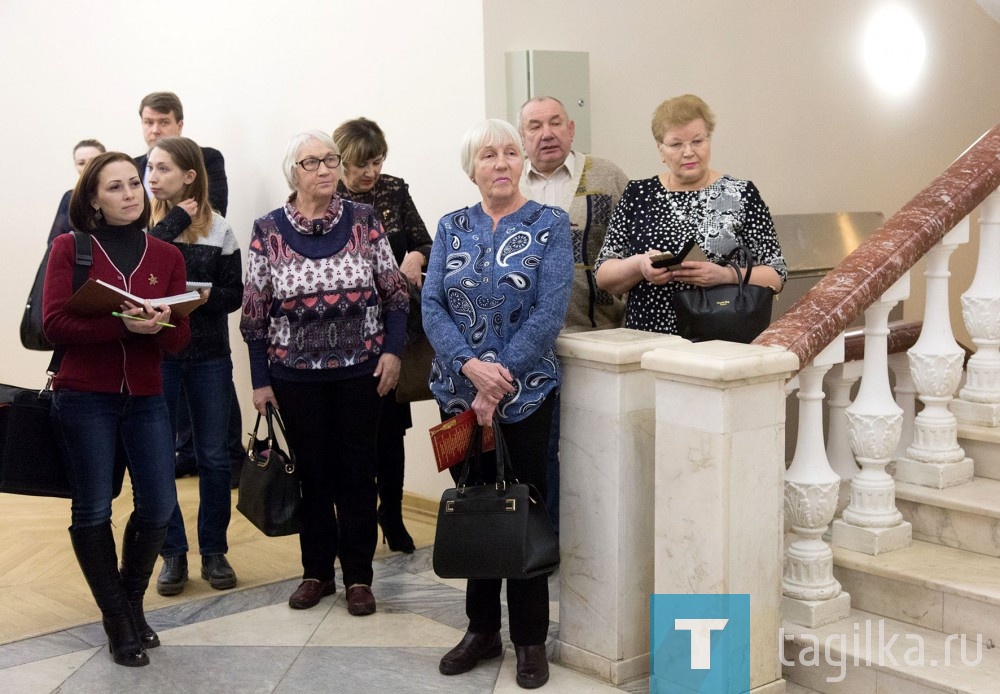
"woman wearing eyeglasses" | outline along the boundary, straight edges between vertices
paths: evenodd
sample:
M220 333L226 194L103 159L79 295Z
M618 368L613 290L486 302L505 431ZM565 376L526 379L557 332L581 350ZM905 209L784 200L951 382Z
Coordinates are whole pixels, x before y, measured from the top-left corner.
M300 542L304 579L288 601L294 610L314 607L322 597L336 592L334 561L340 558L349 614L360 616L374 613L377 604L371 589L377 534L376 511L376 437L381 397L396 387L406 328L408 293L384 231L372 206L348 201L336 194L341 158L334 140L318 129L295 134L286 149L283 170L292 192L285 205L256 220L250 242L240 328L249 350L254 406L262 414L269 402L281 410L303 489Z
M736 281L733 269L716 263L738 245L749 247L755 264L749 283L780 291L788 274L768 207L752 182L710 169L711 141L716 119L705 101L690 93L663 101L653 114L652 131L667 171L649 179L630 181L614 211L596 266L596 281L601 288L616 295L628 293L624 323L627 328L672 334L677 332L676 317L671 298L678 291L696 286L713 286ZM709 261L686 260L669 268L654 268L651 256L664 252L678 253L688 239L694 238Z

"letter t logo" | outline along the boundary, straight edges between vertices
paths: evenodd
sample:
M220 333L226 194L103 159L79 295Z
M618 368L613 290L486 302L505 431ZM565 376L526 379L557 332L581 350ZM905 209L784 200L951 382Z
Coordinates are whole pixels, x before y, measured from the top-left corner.
M674 619L674 628L679 631L690 631L691 649L691 670L706 670L711 669L711 631L722 631L728 623L729 619Z

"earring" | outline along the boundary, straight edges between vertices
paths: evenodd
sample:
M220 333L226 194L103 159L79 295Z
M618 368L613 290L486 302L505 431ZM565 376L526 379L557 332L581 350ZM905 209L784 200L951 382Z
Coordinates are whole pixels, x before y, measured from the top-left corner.
M95 212L94 215L95 221L99 222L103 219L103 215L101 210L98 206L98 208L95 208Z

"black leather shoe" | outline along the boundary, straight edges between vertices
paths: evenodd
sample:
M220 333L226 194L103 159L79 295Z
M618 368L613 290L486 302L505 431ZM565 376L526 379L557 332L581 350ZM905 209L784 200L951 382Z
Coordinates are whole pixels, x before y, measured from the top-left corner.
M455 675L464 673L473 669L480 660L496 658L502 654L502 646L499 632L484 634L467 632L460 643L441 658L438 670L445 675Z
M219 590L230 589L236 586L237 580L235 573L224 554L202 555L201 577L209 582L212 588Z
M289 598L289 606L294 609L308 609L314 607L320 600L324 596L330 595L336 592L335 578L328 581L321 581L314 579L305 579L298 587Z
M543 686L549 680L549 667L544 644L524 646L515 646L516 663L516 683L522 688L531 689Z
M186 555L179 555L174 557L164 557L161 570L156 582L157 593L164 596L171 596L181 593L188 579L188 564Z

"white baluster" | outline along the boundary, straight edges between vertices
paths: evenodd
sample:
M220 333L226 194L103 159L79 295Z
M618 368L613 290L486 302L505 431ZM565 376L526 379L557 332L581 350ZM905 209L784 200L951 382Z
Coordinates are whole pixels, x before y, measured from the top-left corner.
M969 223L966 217L927 253L925 313L920 337L908 353L913 378L924 408L915 418L913 440L903 456L896 461L896 479L934 488L954 486L971 481L974 474L973 462L957 443L957 420L948 407L961 380L964 352L954 339L949 316L948 260L957 245L968 241Z
M888 363L895 377L895 402L901 408L903 419L900 439L897 445L893 458L897 459L903 457L909 444L913 439L913 429L916 412L916 389L911 372L909 358L905 351L888 355Z
M822 411L822 378L832 365L843 361L843 335L840 335L799 373L799 425L795 454L785 477L785 491L784 506L786 517L797 536L786 550L782 585L783 595L783 615L786 620L811 627L819 626L845 617L850 611L850 598L832 574L833 559L832 550L821 538L835 512L841 479L831 468L824 449Z
M1000 427L1000 191L995 191L981 205L979 254L975 277L969 289L962 295L963 315L966 326L977 349L967 364L967 380L957 399L951 403L951 412L963 423L992 427Z
M856 400L846 409L851 447L863 469L852 479L850 501L841 518L833 522L833 543L849 549L875 555L909 546L912 533L910 524L904 521L895 504L895 481L885 470L899 442L903 419L903 410L895 402L889 385L887 351L889 330L888 317L893 307L909 295L909 277L908 272L883 294L865 313L865 345L864 372Z
M829 395L827 399L828 428L826 452L832 469L844 481L849 482L858 471L850 443L846 410L851 403L850 392L854 385L860 378L863 371L863 360L834 365L826 376L824 382L828 388Z
M850 392L861 376L863 363L859 360L833 365L824 378L824 383L827 388L828 396L826 400L827 420L826 454L832 469L841 479L841 483L835 517L839 517L847 506L850 499L850 482L859 470L851 447L845 410L851 403ZM828 531L824 536L824 540L830 541L832 537Z

